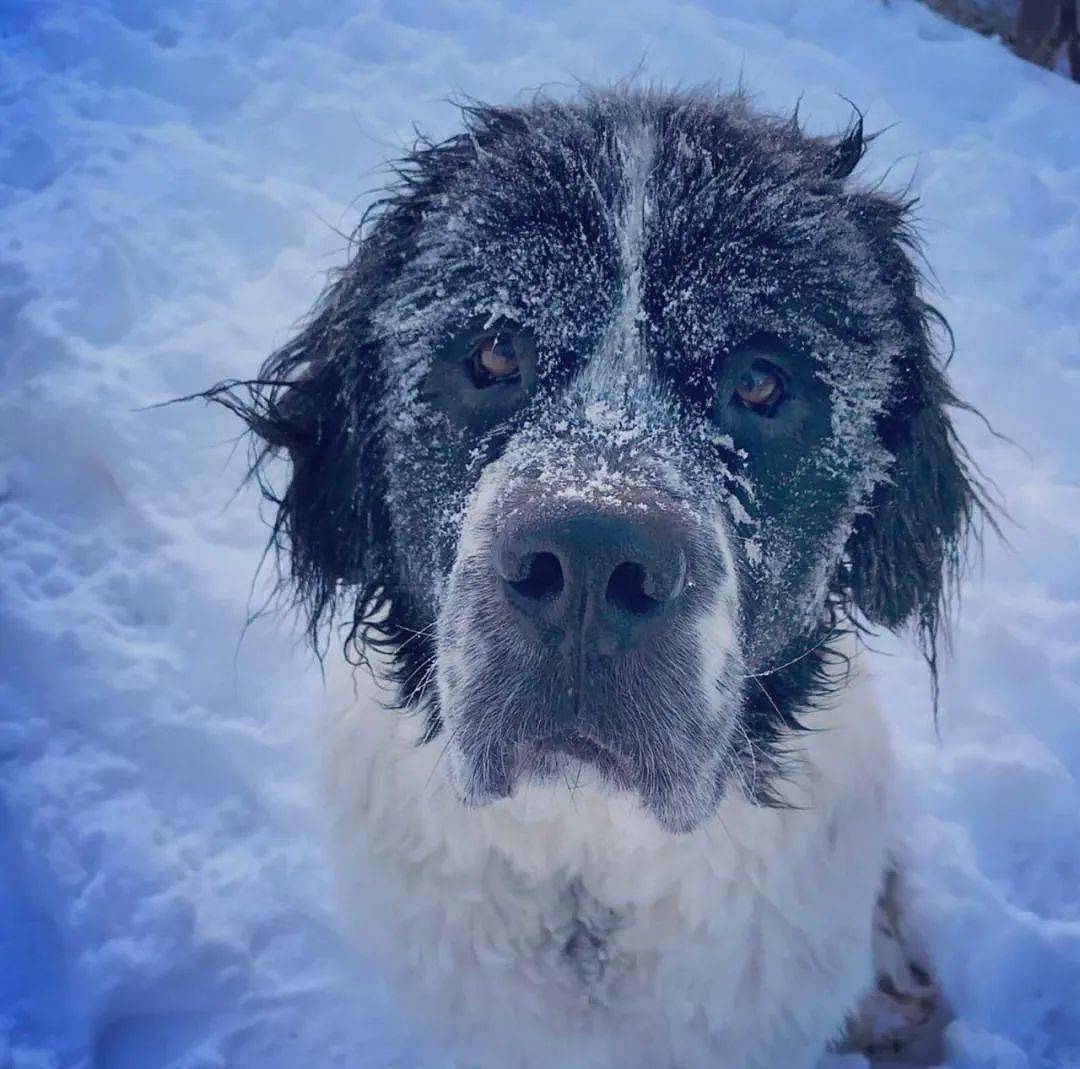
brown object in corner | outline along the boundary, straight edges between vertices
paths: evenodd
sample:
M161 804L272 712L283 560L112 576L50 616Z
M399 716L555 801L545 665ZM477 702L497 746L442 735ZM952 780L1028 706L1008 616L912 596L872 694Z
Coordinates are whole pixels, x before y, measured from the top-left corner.
M1080 0L1020 0L1018 10L1011 4L1004 3L996 4L987 0L923 0L927 5L949 20L986 36L998 36L1016 55L1046 68L1057 69L1063 59L1067 62L1072 79L1080 83Z
M1080 80L1080 0L1021 0L1014 45L1017 54L1044 67L1055 67L1063 53L1068 60L1073 80Z

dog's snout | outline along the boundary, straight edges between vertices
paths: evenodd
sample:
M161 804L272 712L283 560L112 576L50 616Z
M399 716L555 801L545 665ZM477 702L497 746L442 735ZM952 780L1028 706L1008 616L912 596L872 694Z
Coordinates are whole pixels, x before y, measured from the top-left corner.
M531 636L549 643L580 638L593 644L597 652L610 653L633 648L663 627L677 605L687 584L687 550L679 525L662 513L637 516L588 510L554 519L519 519L506 527L494 541L493 563L516 619Z

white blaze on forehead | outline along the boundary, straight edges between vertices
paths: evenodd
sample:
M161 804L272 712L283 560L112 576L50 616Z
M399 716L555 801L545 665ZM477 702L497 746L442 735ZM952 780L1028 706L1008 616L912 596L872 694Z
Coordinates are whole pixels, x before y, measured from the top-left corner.
M623 174L624 195L621 212L615 221L622 285L618 306L598 349L590 362L583 385L592 401L593 414L602 421L603 417L596 404L615 402L627 393L626 386L639 379L645 370L644 351L641 341L643 267L647 221L652 208L648 192L648 182L656 155L656 133L651 125L640 123L622 130L618 139L619 153Z

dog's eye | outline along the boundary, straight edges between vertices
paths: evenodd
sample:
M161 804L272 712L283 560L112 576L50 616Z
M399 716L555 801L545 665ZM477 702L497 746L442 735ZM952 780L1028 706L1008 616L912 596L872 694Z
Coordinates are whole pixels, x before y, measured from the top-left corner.
M482 341L474 347L469 358L469 368L473 383L479 388L491 386L497 383L514 382L519 381L521 376L520 362L511 337L505 334L498 334Z
M732 401L764 415L772 415L785 395L784 386L779 370L765 360L758 360L740 374L735 384Z
M420 399L441 409L457 424L479 432L486 432L512 416L527 405L538 384L538 354L532 335L526 327L504 320L492 325L489 317L478 317L465 325L456 336L449 337L431 362L419 393Z

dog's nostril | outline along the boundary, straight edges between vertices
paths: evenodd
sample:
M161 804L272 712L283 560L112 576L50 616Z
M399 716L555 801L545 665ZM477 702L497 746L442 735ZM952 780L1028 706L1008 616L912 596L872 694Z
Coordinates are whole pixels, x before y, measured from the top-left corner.
M564 583L563 570L557 557L548 551L532 554L528 562L528 569L524 579L510 582L509 585L522 596L536 600L554 599L562 591Z
M639 564L632 562L623 562L616 567L609 578L606 594L608 602L617 609L629 615L642 616L656 615L664 609L664 603L650 596L645 592L646 574L645 569Z

